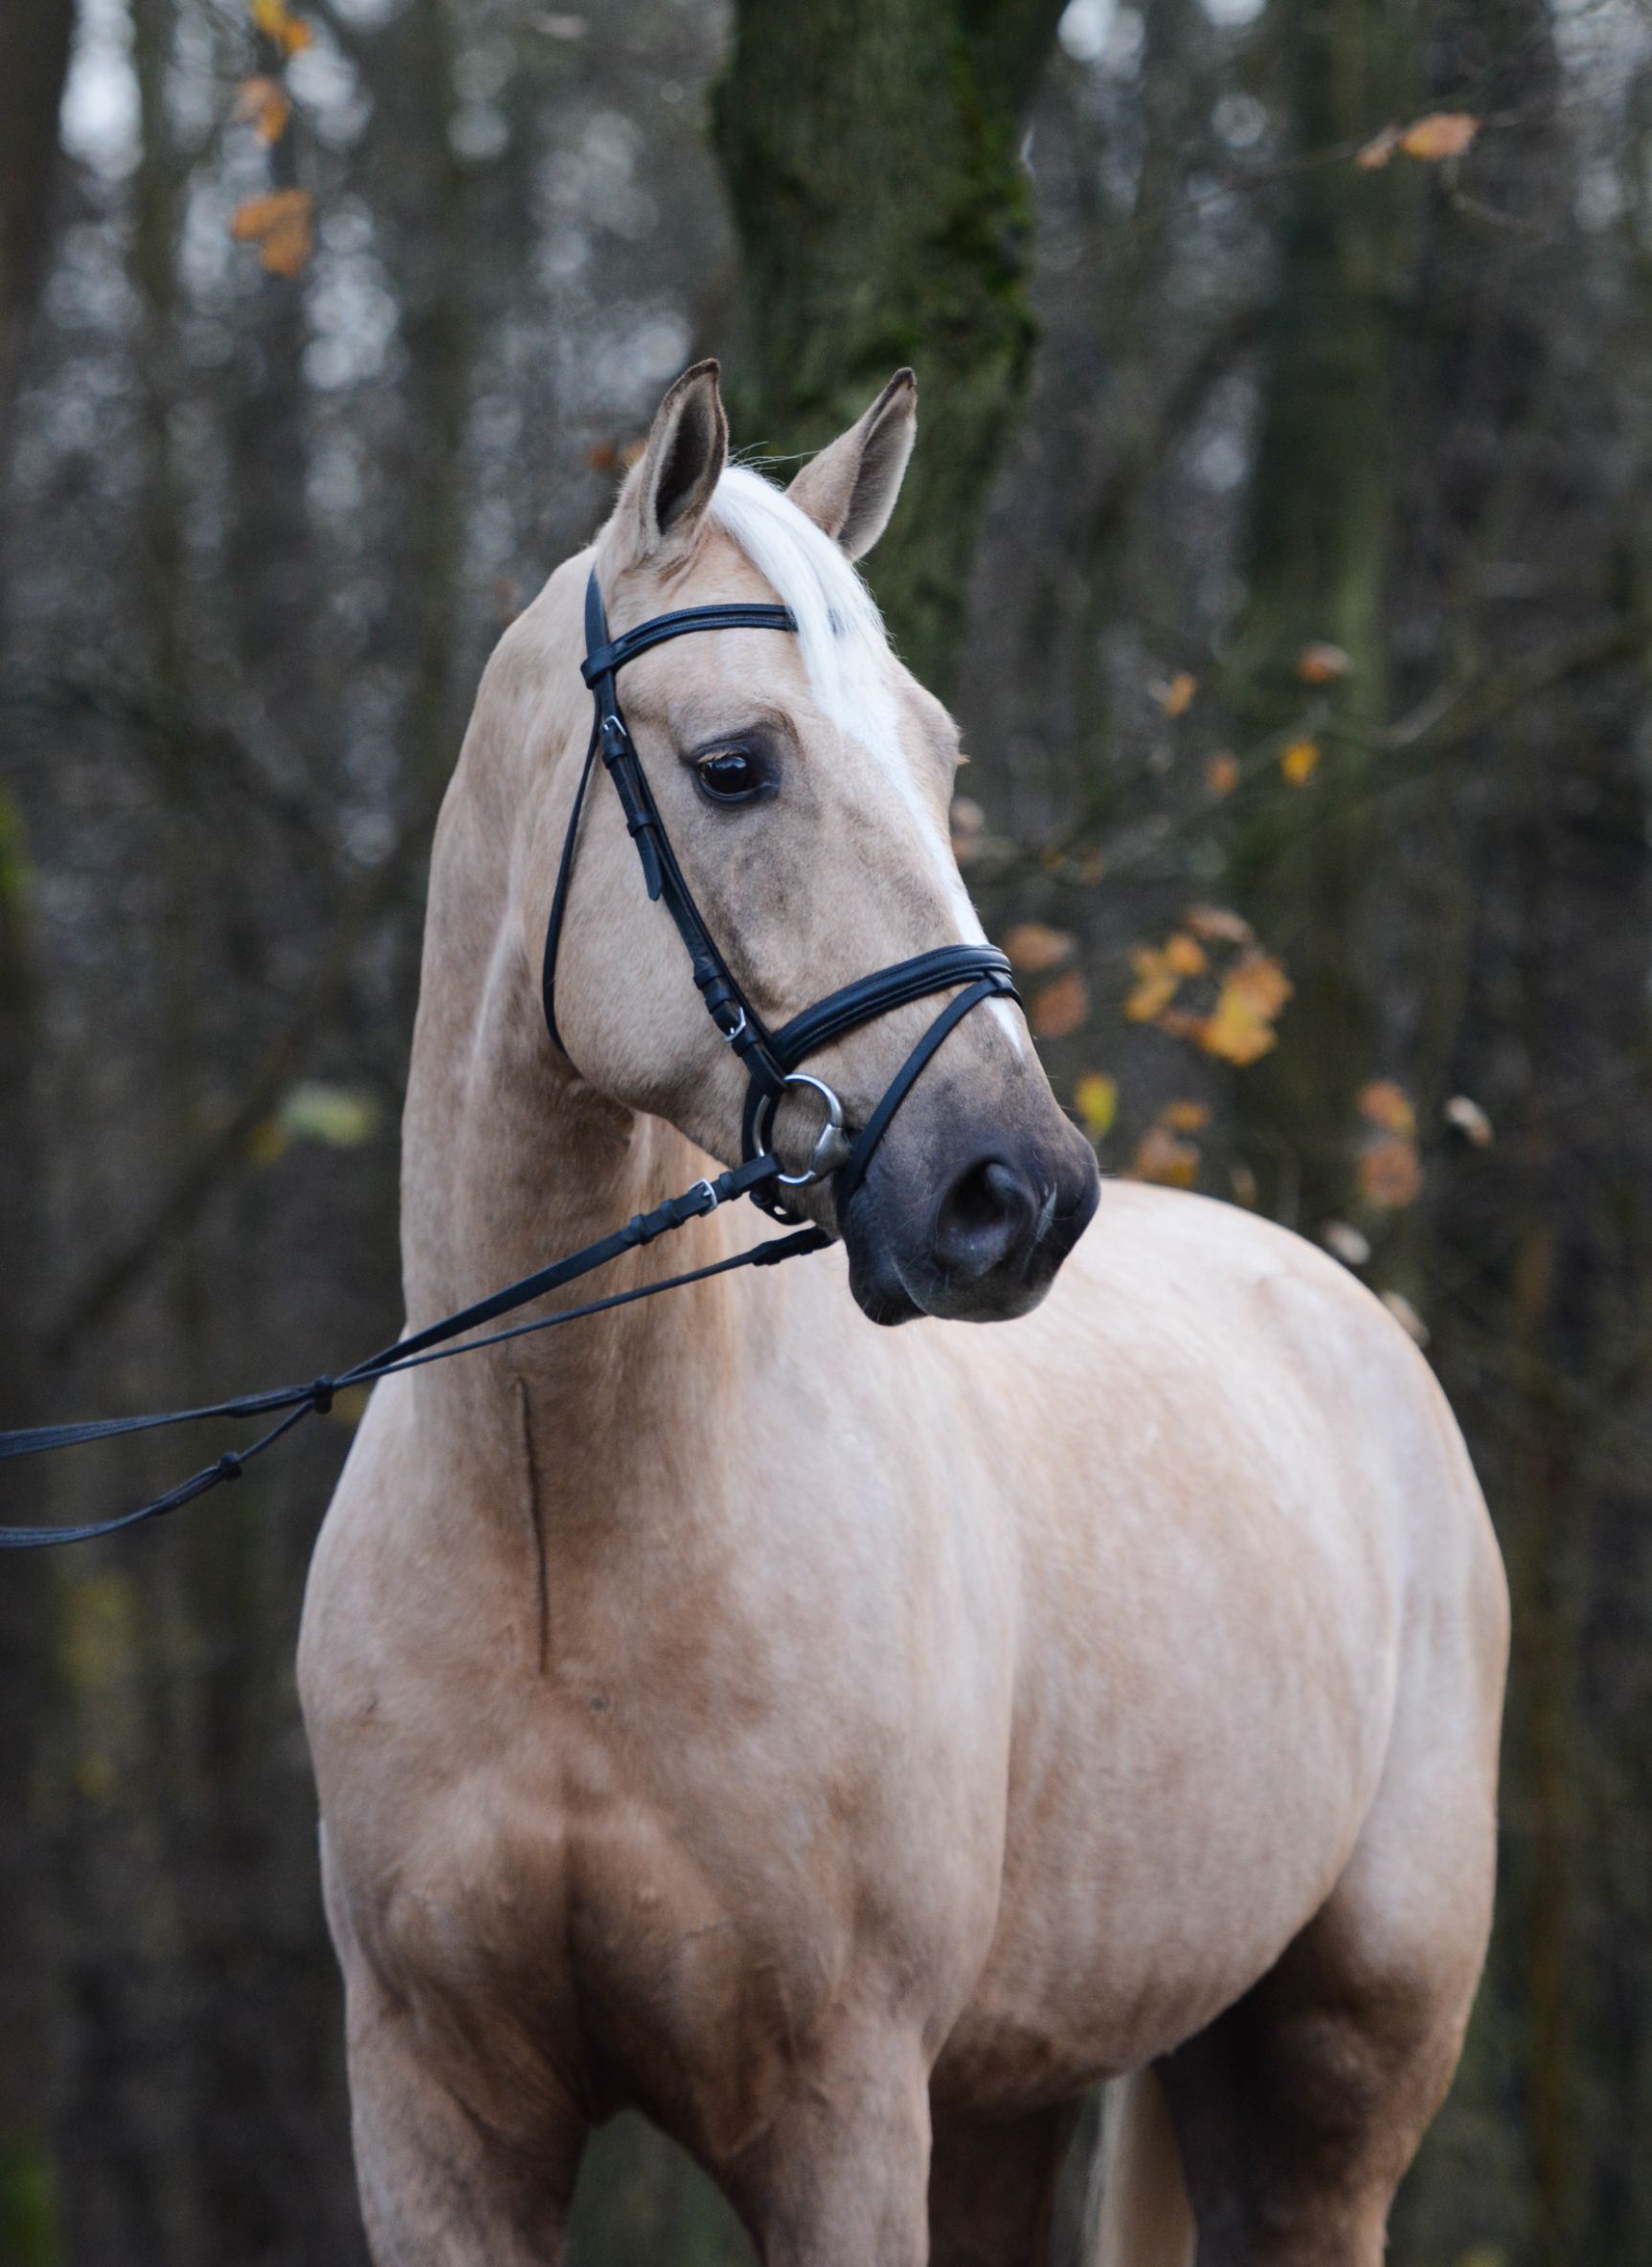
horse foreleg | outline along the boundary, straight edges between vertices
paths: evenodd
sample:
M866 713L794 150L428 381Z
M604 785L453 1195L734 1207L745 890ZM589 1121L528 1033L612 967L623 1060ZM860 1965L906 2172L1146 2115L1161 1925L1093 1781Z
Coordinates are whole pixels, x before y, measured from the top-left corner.
M349 1979L349 2068L357 2182L373 2267L560 2267L566 2223L585 2129L574 2117L534 2112L531 2130L503 2135L459 2098L431 2069L406 2014L384 2001L370 1979Z
M839 2046L812 2068L766 2123L762 2135L717 2172L754 2236L764 2267L923 2267L928 2256L926 2191L930 2148L927 2074L917 2040L885 2034Z
M1049 2257L1057 2181L1079 2110L1074 2102L1001 2120L941 2108L936 2109L929 2187L930 2267L1044 2267Z

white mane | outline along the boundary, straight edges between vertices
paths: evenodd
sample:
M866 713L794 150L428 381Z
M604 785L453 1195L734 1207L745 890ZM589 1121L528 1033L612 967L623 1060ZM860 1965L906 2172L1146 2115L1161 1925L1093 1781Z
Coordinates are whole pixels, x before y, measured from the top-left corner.
M722 473L711 506L711 518L729 535L796 618L801 655L813 692L827 719L885 759L898 757L898 727L888 677L889 640L876 603L845 551L778 487L749 466L731 465Z

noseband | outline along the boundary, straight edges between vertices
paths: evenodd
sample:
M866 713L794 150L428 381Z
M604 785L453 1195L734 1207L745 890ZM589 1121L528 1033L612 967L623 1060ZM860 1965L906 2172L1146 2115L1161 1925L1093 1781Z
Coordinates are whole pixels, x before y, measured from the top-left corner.
M772 1184L800 1189L836 1174L835 1204L840 1223L881 1139L922 1071L958 1023L983 1000L1017 996L1006 955L985 943L943 945L853 981L770 1031L735 979L693 898L670 843L617 698L617 672L639 654L678 636L731 627L796 631L794 615L779 604L721 603L661 614L611 639L595 569L586 585L584 680L594 698L593 727L561 852L547 931L542 975L543 1006L550 1036L564 1054L554 1009L554 969L585 793L599 753L615 785L652 901L664 899L690 957L694 982L721 1035L743 1061L749 1083L742 1122L742 1158L748 1164L768 1149L776 1110L788 1088L808 1088L824 1100L827 1116L805 1172L774 1174L772 1183L751 1192L764 1209L785 1217ZM842 1102L830 1085L799 1068L810 1055L862 1025L911 1002L961 986L966 986L941 1009L906 1058L861 1127L849 1129Z

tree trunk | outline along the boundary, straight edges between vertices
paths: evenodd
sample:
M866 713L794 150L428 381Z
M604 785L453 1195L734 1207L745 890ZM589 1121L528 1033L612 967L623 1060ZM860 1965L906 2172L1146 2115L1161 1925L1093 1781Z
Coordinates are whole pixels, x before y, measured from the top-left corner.
M1033 329L1025 286L1030 199L1019 150L1024 119L1062 8L1053 0L741 0L733 62L715 97L714 132L744 252L744 339L730 388L739 435L778 459L820 446L854 419L895 368L908 363L918 373L924 432L897 520L877 553L875 581L905 656L921 676L942 687L951 673L980 515L1027 373Z
M1358 896L1369 842L1368 730L1383 716L1387 678L1383 613L1394 444L1392 369L1395 313L1414 261L1416 169L1404 160L1369 171L1352 164L1351 148L1409 109L1418 32L1414 7L1386 0L1289 0L1280 27L1290 63L1298 170L1284 227L1252 488L1245 618L1225 675L1231 703L1250 745L1312 738L1323 758L1310 785L1294 786L1275 768L1257 782L1231 855L1234 895L1268 944L1287 959L1298 993L1280 1027L1279 1050L1241 1078L1240 1121L1267 1206L1309 1232L1348 1206L1356 1090L1370 1074L1371 1016L1359 961ZM1303 650L1317 644L1341 649L1347 670L1311 697L1300 670Z
M0 2260L42 2261L54 2255L57 2214L44 2119L49 2071L42 1938L44 1867L34 1790L47 1662L45 1566L13 1558L0 1586L0 1911L6 1921L0 1937ZM6 1256L0 1308L0 1424L27 1423L38 1416L35 1348L41 1314L39 1228L43 1193L40 1130L33 1087L37 1046L36 984L28 922L29 864L19 818L9 795L0 787L0 1251ZM17 0L7 15L4 69L0 71L0 527L4 529L15 407L49 249L59 107L67 67L74 12L72 0ZM30 1473L6 1491L9 1518L38 1516L38 1476ZM0 625L6 617L6 590L0 578Z
M57 118L67 69L74 18L73 0L10 0L5 22L5 70L0 75L0 470L10 462L11 417L21 379L28 334L46 268L53 188L57 163Z

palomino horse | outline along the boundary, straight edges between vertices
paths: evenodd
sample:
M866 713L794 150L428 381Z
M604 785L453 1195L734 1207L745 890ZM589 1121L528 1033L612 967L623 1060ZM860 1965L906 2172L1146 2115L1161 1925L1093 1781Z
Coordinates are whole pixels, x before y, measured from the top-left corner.
M1453 2072L1488 1931L1506 1594L1463 1443L1422 1359L1374 1299L1323 1253L1241 1210L1140 1186L1097 1192L1092 1155L1055 1105L1012 1000L965 1016L919 1077L840 1221L826 1181L800 1200L842 1245L790 1268L733 1276L377 1387L330 1511L309 1586L300 1666L321 1798L328 1912L345 1974L355 2140L365 2217L380 2267L522 2267L557 2260L584 2136L623 2105L638 2105L710 2168L774 2267L1026 2267L1046 2257L1053 2181L1082 2089L1113 2076L1100 2254L1117 2267L1377 2267L1391 2196ZM981 937L946 845L954 729L891 653L850 563L885 527L916 430L910 373L781 493L727 459L714 365L673 386L594 551L559 569L492 658L438 831L405 1133L402 1243L411 1326L599 1234L737 1153L742 1073L701 1008L667 909L645 895L619 801L598 781L583 811L556 966L556 1050L540 1017L539 960L587 729L580 601L593 562L615 630L690 603L783 601L799 635L737 626L659 646L627 669L623 699L654 799L711 928L765 1021L903 956ZM861 1122L935 1012L933 998L867 1022L814 1061ZM744 1207L684 1232L696 1264L756 1238ZM777 1138L795 1159L814 1132L803 1098L786 1098ZM620 1271L636 1283L682 1264L642 1253Z

